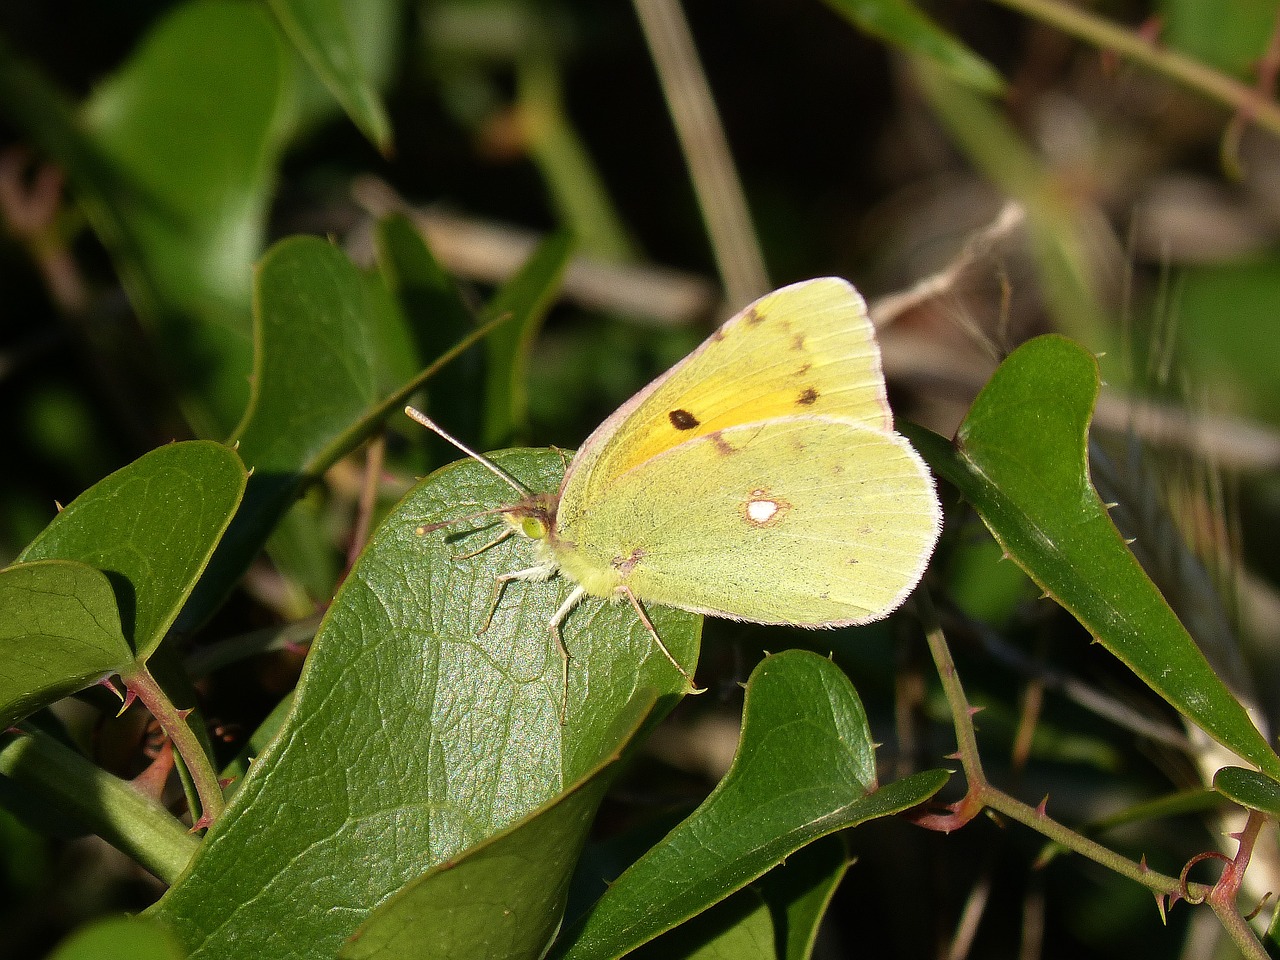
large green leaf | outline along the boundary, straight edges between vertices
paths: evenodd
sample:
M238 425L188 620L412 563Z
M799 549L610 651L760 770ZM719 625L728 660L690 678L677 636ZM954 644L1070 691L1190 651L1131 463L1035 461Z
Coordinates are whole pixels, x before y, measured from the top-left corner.
M1273 777L1280 776L1280 762L1243 707L1217 675L1128 548L1093 487L1088 474L1087 441L1089 422L1100 385L1096 358L1064 338L1050 334L1025 343L1007 358L975 401L958 434L954 449L936 436L917 429L909 432L936 471L953 483L974 506L1008 555L1144 682L1210 736Z
M237 508L246 487L246 470L233 449L211 441L191 441L159 447L100 481L61 511L19 557L22 562L51 559L77 560L104 571L115 589L123 629L137 657L143 661L156 649L200 577Z
M947 779L946 771L929 771L877 788L873 744L862 705L847 677L830 660L798 649L767 658L756 669L748 682L739 748L729 772L699 808L613 882L587 914L557 944L555 955L572 959L621 956L719 902L812 841L838 830L915 806L936 792Z
M588 600L568 616L563 637L573 658L568 695L561 687L561 662L548 629L549 618L570 591L564 580L508 584L488 631L481 631L497 575L530 566L533 546L519 537L466 557L494 537L493 517L465 518L509 501L513 492L478 464L462 462L439 471L412 491L381 525L331 605L312 649L289 716L279 735L253 764L222 818L215 823L191 868L155 908L195 957L264 960L332 956L381 902L437 864L458 857L549 802L596 767L634 701L660 696L659 709L670 706L686 686L628 606ZM564 464L557 453L512 452L499 460L533 489L555 490ZM674 654L690 664L697 648L697 618L656 608L653 621ZM418 528L453 517L457 526L419 535ZM527 868L540 876L545 865L530 862Z
M133 652L122 631L115 596L108 578L100 571L84 564L61 559L17 564L0 572L0 732L36 710L125 668L133 660Z
M361 51L347 17L347 5L341 0L267 0L269 5L286 34L361 131L386 156L393 150L390 122L362 61Z
M1004 88L1004 83L998 72L985 60L932 21L911 0L827 0L830 6L850 20L858 28L907 52L930 60L949 75L952 80L988 94L1000 94Z
M345 960L425 960L446 954L454 958L541 957L561 921L569 882L596 810L619 757L615 746L632 738L653 701L640 698L619 715L622 736L602 737L601 748L614 750L595 769L531 817L428 872L418 881L408 885L376 912L340 953ZM478 899L476 890L489 891Z
M201 0L179 5L161 21L117 74L99 86L85 109L89 138L102 164L73 164L68 171L115 262L138 313L156 329L175 385L196 403L188 407L200 434L221 438L244 411L251 360L249 303L252 266L262 250L265 222L288 106L286 60L268 15L256 5L216 0Z

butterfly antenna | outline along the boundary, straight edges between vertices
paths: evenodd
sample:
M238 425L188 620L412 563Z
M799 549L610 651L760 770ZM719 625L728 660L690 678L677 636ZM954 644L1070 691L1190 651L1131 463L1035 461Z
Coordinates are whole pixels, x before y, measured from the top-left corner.
M405 413L411 418L438 435L507 483L523 496L532 496L532 491L513 476L484 455L478 453L450 434L428 416L411 406L406 406Z

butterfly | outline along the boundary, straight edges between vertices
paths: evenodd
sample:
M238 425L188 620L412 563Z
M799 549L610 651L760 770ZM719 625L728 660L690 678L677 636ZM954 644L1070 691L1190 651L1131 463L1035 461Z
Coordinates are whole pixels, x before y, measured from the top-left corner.
M589 436L569 463L557 493L538 493L461 443L411 406L405 412L493 471L518 493L518 500L497 510L509 526L497 541L519 534L534 542L536 565L502 575L495 587L495 607L505 582L564 576L575 585L549 623L567 675L569 659L560 627L584 597L628 599L660 649L694 689L692 679L666 647L645 611L646 602L734 620L815 628L857 625L880 619L896 609L917 585L939 537L942 513L930 471L907 439L894 430L874 329L860 294L840 278L821 278L791 285L765 295L728 320L694 351L627 401Z

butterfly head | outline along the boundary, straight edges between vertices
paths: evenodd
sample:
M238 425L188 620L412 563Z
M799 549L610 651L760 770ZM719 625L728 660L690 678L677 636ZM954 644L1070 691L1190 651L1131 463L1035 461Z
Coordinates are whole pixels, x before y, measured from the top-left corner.
M527 495L514 505L503 508L502 513L509 524L520 534L531 540L539 542L547 542L554 539L557 495L549 493Z

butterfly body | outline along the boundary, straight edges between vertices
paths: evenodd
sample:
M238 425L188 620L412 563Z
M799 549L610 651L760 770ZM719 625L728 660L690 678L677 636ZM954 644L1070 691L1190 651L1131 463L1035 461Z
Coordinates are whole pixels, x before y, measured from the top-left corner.
M826 278L787 286L760 299L720 327L696 350L629 400L589 436L570 463L557 494L527 494L501 511L513 530L533 540L538 564L502 579L542 579L558 572L577 586L553 619L553 631L582 597L629 598L643 618L642 601L749 622L817 627L845 626L879 619L895 609L918 583L939 534L941 512L930 473L918 454L893 427L875 336L862 299L845 280Z

